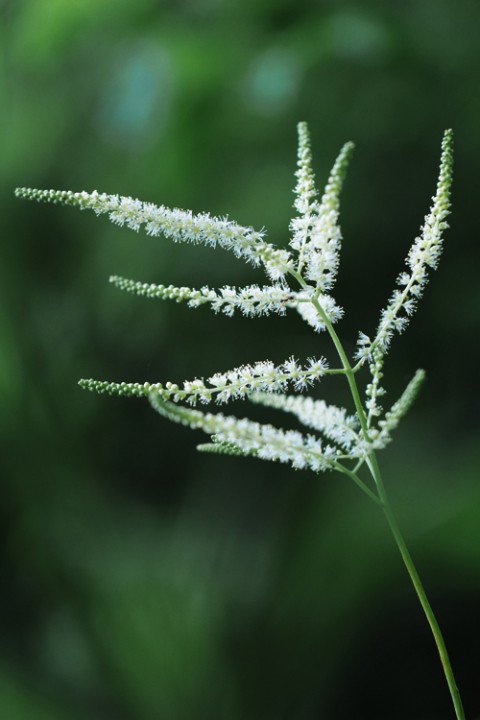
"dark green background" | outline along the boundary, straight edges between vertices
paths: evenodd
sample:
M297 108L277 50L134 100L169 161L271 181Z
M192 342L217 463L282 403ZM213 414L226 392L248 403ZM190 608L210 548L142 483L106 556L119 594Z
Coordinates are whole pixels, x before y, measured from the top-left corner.
M4 0L0 5L0 164L1 190L0 323L0 534L0 717L10 720L218 720L446 720L454 716L433 643L381 514L339 475L312 476L252 460L198 455L194 445L204 437L156 417L146 402L95 397L77 388L78 377L133 381L180 381L260 359L333 355L326 338L314 335L298 318L236 319L121 294L106 282L112 272L141 280L193 286L262 283L262 275L220 250L180 246L114 226L88 212L30 204L12 198L15 186L105 191L231 217L267 229L272 241L287 243L296 156L296 122L307 119L312 132L317 176L323 182L342 142L352 139L357 147L343 196L344 249L336 296L347 312L338 332L351 349L358 330L372 331L434 192L442 132L452 126L456 137L454 209L444 258L406 335L396 339L386 367L387 400L392 403L418 366L427 369L428 384L381 460L390 494L447 639L469 720L480 718L480 519L478 373L480 314L478 218L478 180L480 161L480 4L473 0L308 1L304 0L134 0ZM316 394L341 403L348 400L339 380L325 380ZM235 412L259 416L259 411L239 402Z

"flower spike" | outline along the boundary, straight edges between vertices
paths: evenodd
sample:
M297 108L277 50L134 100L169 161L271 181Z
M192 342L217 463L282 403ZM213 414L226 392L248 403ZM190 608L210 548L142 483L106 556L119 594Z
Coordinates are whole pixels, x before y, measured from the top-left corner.
M149 298L170 299L178 302L187 301L188 307L195 308L208 303L215 312L221 312L231 317L237 309L247 317L258 316L264 316L273 313L284 315L287 307L295 306L302 301L301 294L293 291L285 285L275 284L261 288L256 285L239 288L225 286L218 291L205 286L199 290L186 287L167 286L159 284L144 283L116 276L111 276L109 281L117 287L128 292Z
M215 218L206 213L194 214L190 211L171 209L123 196L84 192L76 193L70 191L40 190L28 188L17 188L15 192L17 197L44 202L74 206L84 209L92 209L97 215L107 214L112 222L121 226L125 225L136 232L143 226L148 235L155 236L163 235L175 242L183 242L206 245L215 248L217 245L233 252L236 257L242 258L256 266L263 264L271 280L281 279L286 273L291 265L290 253L266 242L263 231L256 231L250 227L244 227L226 218Z
M319 291L324 292L333 287L338 269L341 240L341 231L338 223L339 209L339 198L350 157L354 147L350 142L344 145L333 167L320 203L316 199L317 193L313 171L311 165L312 161L309 135L306 123L300 123L298 127L299 143L295 208L299 213L299 217L293 219L290 226L293 235L290 245L297 251L299 256L297 269L300 274L306 266L306 278L312 282Z
M296 431L285 431L272 426L234 417L200 412L165 401L159 393L153 391L149 396L152 407L160 414L170 420L189 426L193 429L200 429L210 435L215 436L215 440L223 447L234 448L237 454L252 455L260 459L276 461L289 464L296 469L310 469L316 472L333 468L335 464L336 451L329 447L323 448L320 440L311 435L305 436Z
M117 383L87 379L80 380L79 385L83 388L102 394L125 396L142 396L154 391L166 400L185 401L194 406L197 402L208 403L215 399L217 403L224 403L234 399L242 399L254 392L283 392L290 383L297 390L305 389L328 372L328 366L324 359L317 360L312 357L303 369L293 357L278 367L269 361L256 362L253 366L245 365L224 373L216 373L207 380L208 386L202 378L184 382L182 389L176 384L168 382L164 385L160 383Z
M428 269L437 269L443 246L443 233L448 227L446 219L450 212L450 197L453 163L453 134L451 130L446 130L443 138L439 177L432 206L419 235L415 240L408 254L406 261L409 270L401 273L396 281L400 289L396 289L391 296L388 305L382 312L374 340L361 333L358 343L357 357L361 362L372 356L374 348L379 347L382 354L386 353L395 332L401 333L407 326L428 281Z

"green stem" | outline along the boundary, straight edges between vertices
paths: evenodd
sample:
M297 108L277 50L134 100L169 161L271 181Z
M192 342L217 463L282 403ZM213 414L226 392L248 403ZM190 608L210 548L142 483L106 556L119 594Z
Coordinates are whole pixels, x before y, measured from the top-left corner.
M334 461L333 465L338 471L346 475L351 478L354 482L370 499L378 505L382 506L382 501L377 494L370 489L358 476L355 472L350 470L344 466L340 463Z
M324 323L336 349L342 363L345 374L347 378L362 429L366 440L369 440L367 423L364 412L355 378L355 372L352 368L339 338L328 317L315 296L312 296L311 301L323 323ZM301 275L295 271L290 271L292 275L302 287L302 288L308 292L308 287Z
M435 640L455 711L458 720L466 720L459 691L455 679L443 636L413 561L388 500L375 456L371 458L373 472L386 519L413 585L430 627Z
M376 486L378 495L370 491L358 477L355 472L347 472L357 484L361 483L363 490L369 490L368 494L381 506L401 556L427 620L435 640L455 711L457 720L465 720L465 715L459 691L454 676L453 671L442 633L404 539L390 505L375 454L373 450L368 456L367 463ZM355 373L360 369L360 362L353 369L349 362L340 340L326 314L315 296L310 300L324 323L341 360L350 389L364 437L367 442L370 440L368 422L361 401L355 377ZM304 289L308 289L305 282L300 274L293 270L292 274Z

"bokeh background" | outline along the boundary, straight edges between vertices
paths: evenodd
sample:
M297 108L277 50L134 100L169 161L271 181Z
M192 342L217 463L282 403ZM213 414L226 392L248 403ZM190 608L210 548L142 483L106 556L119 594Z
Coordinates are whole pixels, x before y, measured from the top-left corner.
M417 367L427 368L428 384L381 461L391 497L447 639L469 720L480 718L480 461L477 375L480 319L478 216L478 169L480 165L480 4L474 0L309 1L305 0L3 0L0 4L0 175L1 179L0 314L0 717L10 720L184 720L194 718L237 720L446 720L454 715L433 642L383 518L355 487L333 474L317 477L253 460L200 455L194 445L205 438L155 416L146 402L96 397L77 388L80 376L131 381L193 378L259 359L332 355L327 339L313 334L298 318L236 319L126 295L107 284L109 274L190 286L262 283L262 274L220 250L181 246L113 226L92 214L14 200L15 186L107 191L230 217L268 230L271 240L287 244L296 156L296 122L307 119L312 130L317 178L324 180L341 144L351 138L357 147L343 196L344 249L336 297L347 310L339 331L352 350L358 329L372 330L426 212L435 186L442 131L453 126L456 137L454 210L444 258L407 333L396 340L386 367L387 401L392 403ZM332 379L316 389L317 396L347 402L340 383ZM258 409L239 403L234 411L259 417Z

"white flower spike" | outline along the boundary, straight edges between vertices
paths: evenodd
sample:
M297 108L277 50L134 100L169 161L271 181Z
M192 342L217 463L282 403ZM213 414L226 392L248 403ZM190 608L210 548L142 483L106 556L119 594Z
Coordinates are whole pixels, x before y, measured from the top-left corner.
M168 208L141 201L133 198L94 192L93 193L19 188L15 191L17 197L46 202L75 206L81 209L92 209L97 215L106 214L113 223L138 231L143 226L147 234L153 236L163 235L172 241L206 245L214 248L218 246L231 251L237 256L257 266L263 263L269 276L274 280L281 279L288 271L291 261L290 253L264 241L264 232L241 226L225 218L215 218L206 213L194 214L190 211Z
M218 403L225 403L235 399L242 399L254 392L282 392L290 385L299 390L305 389L329 372L326 360L311 359L303 369L293 357L280 366L276 366L270 361L256 362L253 366L245 365L224 373L217 373L208 378L208 386L202 378L191 381L184 381L182 389L176 384L168 382L164 385L160 383L116 383L86 379L79 380L80 386L100 394L131 396L149 395L153 390L166 400L173 399L176 403L185 401L194 406L199 401L205 404L214 400Z
M315 180L312 168L312 159L309 133L305 122L298 125L299 142L297 179L295 207L299 214L291 223L292 236L291 247L298 252L298 271L301 272L306 265L306 278L314 283L316 288L323 293L333 287L338 269L341 240L341 231L338 223L339 211L339 197L350 157L354 147L352 143L345 143L333 167L320 203L316 199L318 194L315 188Z
M452 178L453 156L453 135L451 130L447 130L443 139L439 178L436 192L430 212L426 217L420 234L415 240L408 254L406 261L409 271L401 273L396 281L400 289L395 289L386 308L382 311L375 337L372 342L365 334L360 333L358 359L362 361L372 356L373 349L377 347L385 354L395 332L402 333L414 311L428 281L428 268L433 269L437 268L443 247L443 233L448 227L446 219L450 212L450 193Z

